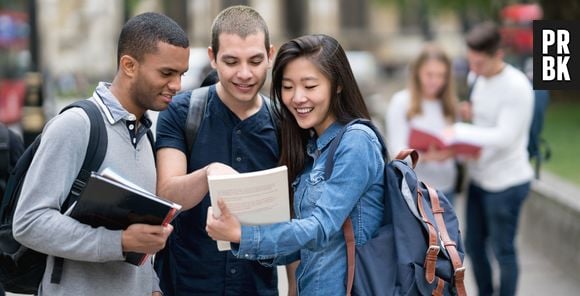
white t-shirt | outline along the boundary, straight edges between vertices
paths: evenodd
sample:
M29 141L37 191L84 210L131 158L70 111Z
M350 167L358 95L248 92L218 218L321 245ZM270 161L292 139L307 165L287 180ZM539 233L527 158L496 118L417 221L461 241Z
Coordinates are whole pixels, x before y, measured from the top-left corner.
M410 120L407 119L407 113L410 107L410 92L406 89L395 93L389 104L386 119L387 135L387 143L391 156L394 157L400 150L408 148L410 129L412 127L431 132L436 134L441 133L448 124L445 119L443 112L443 107L440 100L422 100L422 113L415 116ZM420 161L415 170L419 179L432 186L444 192L448 192L454 189L454 185L457 173L453 158L443 161Z
M470 177L474 183L486 190L497 192L530 181L533 177L533 170L529 162L527 148L530 127L533 111L533 90L530 82L522 72L507 63L504 68L499 74L488 78L481 76L477 78L471 96L473 115L473 124L455 123L455 138L460 141L466 141L476 143L483 146L480 158L468 164Z

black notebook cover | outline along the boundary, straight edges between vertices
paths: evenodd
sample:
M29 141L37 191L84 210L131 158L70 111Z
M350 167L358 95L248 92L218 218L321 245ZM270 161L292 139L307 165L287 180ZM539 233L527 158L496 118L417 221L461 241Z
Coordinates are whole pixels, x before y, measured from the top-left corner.
M137 223L155 225L167 225L173 218L181 207L179 205L156 196L141 189L138 189L93 173L90 178L78 201L69 215L82 223L96 227L102 226L111 230L125 230L129 225ZM147 257L146 254L130 252L126 254L126 262L136 265L141 265Z

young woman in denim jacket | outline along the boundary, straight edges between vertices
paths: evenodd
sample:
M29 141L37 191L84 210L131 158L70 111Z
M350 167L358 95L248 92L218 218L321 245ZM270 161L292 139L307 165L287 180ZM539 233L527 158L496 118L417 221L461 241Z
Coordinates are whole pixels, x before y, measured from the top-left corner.
M272 98L280 111L281 165L287 165L293 194L293 219L288 222L257 226L242 225L228 210L223 202L219 204L222 214L218 220L208 213L207 231L213 239L233 242L231 251L240 258L265 261L281 264L301 260L296 272L298 292L303 295L344 295L347 266L346 250L342 226L348 217L352 218L356 244L363 244L375 234L382 219L384 180L384 161L377 135L366 126L358 124L351 126L344 135L335 154L334 174L326 181L324 175L324 167L329 145L341 128L353 118L370 118L369 114L343 49L334 38L324 35L308 35L287 42L280 48L274 64L272 79ZM213 169L210 165L208 174L223 173L223 166Z

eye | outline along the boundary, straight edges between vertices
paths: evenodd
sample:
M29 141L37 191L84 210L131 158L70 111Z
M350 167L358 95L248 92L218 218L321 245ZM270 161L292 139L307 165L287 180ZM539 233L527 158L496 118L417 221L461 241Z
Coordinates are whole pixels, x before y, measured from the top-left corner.
M250 63L254 65L260 65L262 63L263 59L254 59L256 60L251 60Z
M287 90L293 89L292 88L292 86L290 85L282 85L282 89Z
M234 59L226 59L222 61L224 62L224 63L229 66L234 65L238 62Z
M171 76L172 73L167 71L161 71L162 76L166 76L165 77Z
M319 85L308 85L304 87L307 89L313 89L317 87Z

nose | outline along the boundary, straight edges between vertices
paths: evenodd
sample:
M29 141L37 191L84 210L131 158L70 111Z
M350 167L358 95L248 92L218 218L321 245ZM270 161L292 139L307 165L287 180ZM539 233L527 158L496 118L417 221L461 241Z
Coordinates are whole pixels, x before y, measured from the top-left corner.
M238 78L243 80L247 80L251 79L252 75L250 68L248 64L242 64L240 67L240 68L237 73Z
M296 104L301 104L307 101L307 97L305 96L304 92L301 88L297 87L294 92L292 98L292 102L294 102Z
M171 91L176 93L177 92L181 89L181 75L176 75L172 77L168 84L168 87Z

